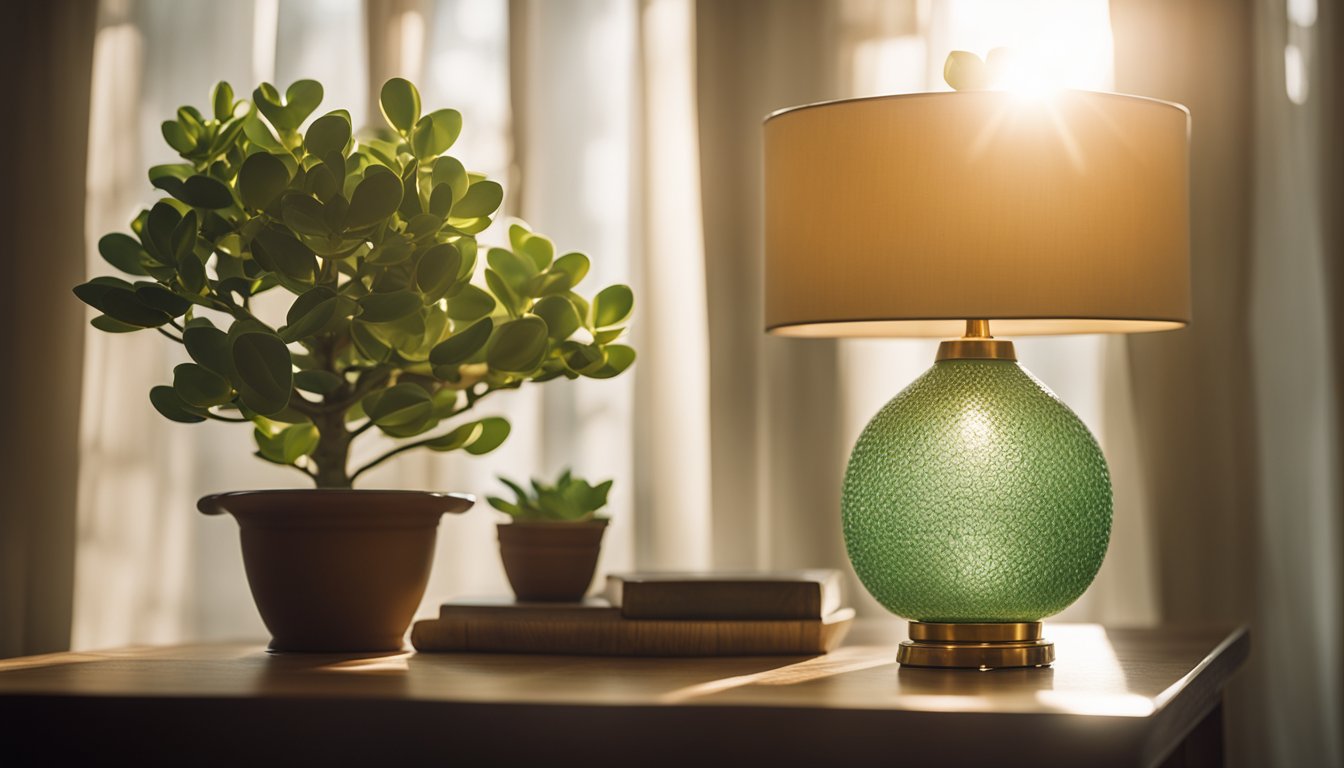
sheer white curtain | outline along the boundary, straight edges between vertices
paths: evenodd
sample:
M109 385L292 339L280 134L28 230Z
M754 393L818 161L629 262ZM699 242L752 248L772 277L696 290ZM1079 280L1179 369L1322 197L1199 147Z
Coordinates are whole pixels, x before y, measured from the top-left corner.
M1340 72L1338 4L1293 0L1113 0L1120 86L1187 104L1192 112L1191 197L1194 322L1186 331L1130 341L1140 433L1155 511L1162 618L1179 623L1250 624L1253 641L1250 658L1227 692L1229 765L1342 765L1344 752L1341 736L1341 557L1339 321L1339 194L1338 159Z
M101 0L93 72L86 223L90 273L108 273L92 245L155 198L144 169L172 159L158 128L180 103L203 103L213 82L225 78L245 93L257 82L318 78L327 88L326 106L350 108L357 125L374 116L370 95L386 75L414 77L429 104L454 106L465 114L460 156L508 184L507 210L594 259L594 283L629 279L637 293L634 374L605 382L555 383L507 394L489 407L513 418L516 431L502 450L483 458L408 455L373 472L369 485L489 493L496 473L523 476L566 466L617 480L601 568L826 565L846 568L839 539L838 482L848 447L872 412L931 364L932 342L765 340L760 326L759 123L773 109L820 98L937 88L946 51L1011 45L1048 53L1068 85L1109 88L1113 64L1106 0L568 0L240 0ZM1230 739L1246 762L1339 763L1339 445L1331 427L1339 404L1324 364L1334 332L1321 278L1330 251L1319 161L1329 142L1327 44L1338 37L1337 20L1310 0L1115 0L1124 85L1195 108L1194 209L1197 328L1138 341L1081 337L1020 341L1021 360L1075 409L1099 437L1112 469L1117 506L1110 552L1094 587L1062 617L1124 624L1253 618L1276 664L1254 663L1245 676L1262 691L1232 693ZM193 500L215 490L296 486L299 475L254 459L247 429L166 423L149 406L146 391L169 377L179 351L151 333L86 336L73 647L264 635L245 584L233 522L196 515ZM488 508L445 521L425 609L449 595L505 591ZM856 588L852 598L874 616L882 613Z
M707 283L703 183L697 47L718 45L697 23L694 0L398 0L363 4L349 0L260 0L226 5L199 0L102 0L96 50L90 151L88 241L124 226L137 209L155 199L143 169L174 158L159 137L159 123L183 103L203 103L213 82L226 78L242 93L263 79L282 85L307 76L326 85L324 108L348 107L357 125L377 116L370 95L387 75L411 76L421 87L425 103L462 110L466 127L455 151L472 167L507 182L506 210L556 238L558 247L592 255L594 285L629 280L638 296L634 341L641 355L633 374L607 381L557 382L505 394L486 409L512 417L515 431L503 448L485 458L411 454L371 472L367 486L493 492L496 473L523 477L564 467L616 480L601 570L642 567L845 565L838 538L838 499L788 467L814 466L824 451L829 475L839 476L847 448L872 412L932 363L933 344L920 342L844 342L835 369L806 374L836 381L838 421L818 421L837 450L780 442L778 430L742 442L777 453L776 458L711 454L711 430L761 429L788 400L767 404L778 377L763 375L745 396L767 421L748 421L713 397L712 381L757 375L735 365L711 367L709 316L749 297L716 294ZM264 635L246 587L233 521L196 515L194 498L216 490L300 486L298 474L255 460L248 431L223 424L181 425L161 420L148 403L146 391L169 377L179 351L156 335L87 335L74 647ZM823 29L794 24L798 35L824 42L839 81L824 92L842 95L941 87L941 61L950 48L1059 44L1095 88L1108 85L1110 54L1105 2L847 2L773 9L832 17ZM1125 457L1123 362L1101 339L1076 338L1022 343L1022 357L1100 436L1116 473L1117 515L1112 551L1098 583L1069 616L1143 622L1151 617L1142 515ZM494 544L495 513L481 505L465 516L444 520L425 611L448 596L506 591ZM763 113L792 103L786 88L738 128L754 142ZM758 316L737 330L752 345L763 344ZM725 497L711 485L758 489ZM90 247L90 273L109 271ZM489 243L505 229L497 224L481 238Z
M1340 72L1328 73L1325 47L1339 40L1339 19L1319 12L1315 1L1263 0L1255 4L1256 99L1255 189L1250 303L1252 353L1256 361L1257 431L1262 465L1256 539L1260 557L1257 638L1264 650L1258 676L1264 681L1271 759L1278 765L1344 765L1344 703L1341 699L1344 671L1339 654L1344 622L1340 464L1339 393L1326 362L1341 330L1328 290L1329 259L1339 259L1339 244L1329 239L1324 159L1339 137L1331 132L1324 89L1340 87Z
M137 642L172 642L186 637L228 634L257 636L261 623L249 606L237 546L207 521L192 515L193 498L218 486L209 469L218 462L238 486L275 487L293 483L284 474L249 462L248 434L209 422L199 430L179 429L157 417L146 401L149 387L167 380L178 354L162 337L145 332L114 337L86 332L73 648ZM254 77L254 14L247 4L103 2L95 44L90 129L86 228L89 274L111 274L92 247L102 233L125 229L137 210L155 198L144 175L146 167L176 159L160 138L158 125L184 103L202 103L216 79L248 84Z

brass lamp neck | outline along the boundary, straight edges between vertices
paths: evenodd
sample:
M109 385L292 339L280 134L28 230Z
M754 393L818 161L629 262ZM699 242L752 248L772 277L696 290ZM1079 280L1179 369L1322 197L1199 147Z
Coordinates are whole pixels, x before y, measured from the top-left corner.
M968 359L1017 361L1012 341L994 339L991 334L988 319L967 319L964 337L960 339L943 341L940 346L936 357L936 361Z
M993 338L990 332L989 321L986 319L968 319L966 322L966 329L963 338L972 339L980 338L987 339Z

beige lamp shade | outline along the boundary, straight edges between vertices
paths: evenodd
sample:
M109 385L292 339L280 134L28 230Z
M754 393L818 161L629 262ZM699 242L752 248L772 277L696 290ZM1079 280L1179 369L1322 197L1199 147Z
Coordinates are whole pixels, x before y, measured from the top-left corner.
M1068 90L1032 100L1004 91L917 94L831 102L781 111L765 122L765 322L771 333L794 336L957 336L968 319L989 319L996 335L1154 331L1179 327L1190 320L1188 189L1189 114L1183 106L1137 97Z

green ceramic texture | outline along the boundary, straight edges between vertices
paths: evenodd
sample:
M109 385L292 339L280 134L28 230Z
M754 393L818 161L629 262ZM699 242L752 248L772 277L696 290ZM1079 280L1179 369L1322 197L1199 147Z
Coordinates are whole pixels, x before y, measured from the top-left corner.
M1096 440L1077 416L1030 373L1012 361L954 360L939 362L888 403L867 425L852 452L843 488L842 511L845 538L850 559L867 590L891 612L909 619L938 622L1034 621L1059 612L1076 600L1093 580L1108 547L1113 500L1107 466Z

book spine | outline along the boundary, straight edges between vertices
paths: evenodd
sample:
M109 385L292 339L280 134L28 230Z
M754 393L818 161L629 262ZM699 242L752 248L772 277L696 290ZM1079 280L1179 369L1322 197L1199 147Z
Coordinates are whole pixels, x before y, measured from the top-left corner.
M629 619L819 620L823 615L824 585L816 583L752 582L700 582L628 581L621 585L621 613Z
M836 646L848 626L848 619L837 621L669 621L623 620L594 622L581 620L504 621L488 618L450 617L417 622L412 631L412 643L419 651L468 651L561 654L660 656L794 655L821 654Z

